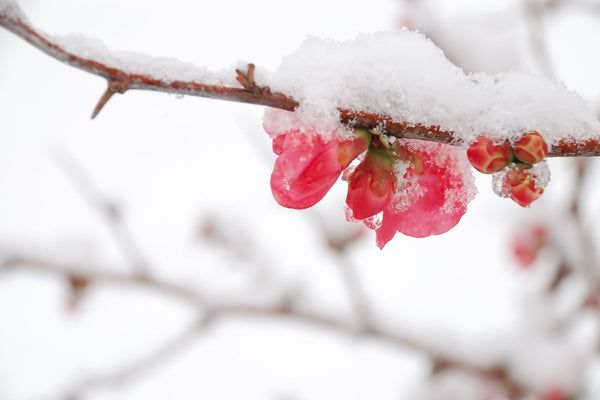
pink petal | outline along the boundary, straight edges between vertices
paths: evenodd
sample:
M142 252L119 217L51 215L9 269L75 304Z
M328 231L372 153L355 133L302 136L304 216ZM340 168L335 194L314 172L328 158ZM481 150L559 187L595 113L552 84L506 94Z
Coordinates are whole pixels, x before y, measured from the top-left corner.
M464 156L459 150L447 145L432 143L417 143L411 140L411 146L407 146L412 154L421 158L423 162L423 170L418 175L410 167L404 177L417 189L406 191L405 196L402 200L402 208L392 202L384 211L382 224L377 231L377 245L381 248L394 237L396 230L408 236L420 238L443 233L454 227L460 220L466 211L467 204L473 196L474 192L471 173Z
M346 201L347 206L352 210L353 218L361 220L370 217L379 213L384 209L391 199L394 191L394 180L392 168L392 159L384 155L375 153L375 150L369 150L365 158L348 178L348 191Z
M343 169L338 162L336 150L336 140L326 142L318 135L309 136L296 132L290 132L286 136L280 155L275 163L271 179L271 188L276 201L284 207L302 209L310 207L322 199L340 175Z

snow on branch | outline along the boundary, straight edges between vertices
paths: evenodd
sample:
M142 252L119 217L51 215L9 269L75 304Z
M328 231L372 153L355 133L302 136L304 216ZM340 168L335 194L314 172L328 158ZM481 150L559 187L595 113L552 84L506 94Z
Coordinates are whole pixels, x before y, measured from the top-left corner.
M108 88L93 115L94 117L113 94L133 89L148 90L205 97L263 105L289 110L293 110L298 105L293 99L281 94L254 92L238 87L231 87L237 83L233 78L223 74L211 73L202 68L170 58L146 56L130 52L110 52L101 41L87 38L81 35L70 35L62 37L51 37L33 27L14 1L0 1L0 25L17 35L48 55L71 66L102 77L108 80Z
M495 139L516 140L523 132L538 131L550 146L548 156L600 156L600 124L591 108L576 93L568 91L562 84L522 71L493 75L482 74L468 75L447 60L440 49L422 35L408 31L360 35L354 41L343 43L310 38L291 56L285 58L277 71L271 72L249 66L234 77L233 71L216 73L173 59L110 51L99 41L76 35L53 37L35 29L13 0L0 0L0 25L52 57L74 67L105 78L109 83L91 117L96 116L113 95L135 89L190 95L255 104L297 112L305 118L318 118L318 123L328 125L342 123L349 126L375 129L384 134L407 139L421 139L455 145L469 144L482 134Z

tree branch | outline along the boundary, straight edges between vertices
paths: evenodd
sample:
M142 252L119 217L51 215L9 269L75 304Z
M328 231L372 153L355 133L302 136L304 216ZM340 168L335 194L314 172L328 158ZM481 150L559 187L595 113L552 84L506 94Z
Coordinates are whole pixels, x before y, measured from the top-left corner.
M253 76L248 76L254 66L250 64L248 74L238 71L237 78L243 88L197 82L192 80L170 80L141 73L130 72L94 59L82 57L67 50L31 25L15 3L5 2L5 8L0 10L0 25L55 59L81 70L103 77L108 81L108 88L101 97L92 114L93 119L115 93L124 93L129 90L149 90L175 94L197 96L266 106L290 111L294 111L299 105L298 101L286 94L273 92L266 86L260 86L255 83ZM441 130L439 126L410 125L406 122L396 121L389 116L357 110L339 109L341 122L353 127L375 128L383 133L400 138L426 140L455 145L462 144L452 131ZM600 141L596 139L577 141L564 139L551 146L548 153L548 157L594 156L600 155Z
M153 277L144 277L114 272L107 272L82 266L68 266L29 256L15 256L4 259L0 266L0 271L18 267L55 275L65 279L79 278L84 280L92 286L98 284L111 284L142 287L150 289L160 294L178 299L198 309L201 325L216 323L223 318L231 317L254 318L272 318L289 320L338 334L364 337L381 342L399 350L412 350L423 354L431 359L437 369L459 369L477 376L490 384L501 388L509 394L516 395L533 394L532 390L522 383L512 378L509 371L504 367L478 365L465 359L461 359L440 348L383 327L372 321L358 332L353 323L337 317L322 313L300 309L284 295L279 302L264 304L252 304L241 301L229 301L225 302L209 300L198 290L176 283L164 281ZM185 338L190 336L184 333Z

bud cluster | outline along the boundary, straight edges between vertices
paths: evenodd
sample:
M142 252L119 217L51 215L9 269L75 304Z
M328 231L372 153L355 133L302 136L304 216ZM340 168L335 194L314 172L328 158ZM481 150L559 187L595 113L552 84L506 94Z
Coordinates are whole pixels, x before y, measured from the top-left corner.
M470 145L467 151L467 156L473 167L480 172L488 174L498 173L508 168L508 172L504 173L502 186L504 195L510 198L522 207L527 207L543 194L543 188L536 179L536 175L531 170L532 166L543 161L548 152L548 147L542 136L537 132L527 132L511 146L508 141L496 143L486 136L482 135Z

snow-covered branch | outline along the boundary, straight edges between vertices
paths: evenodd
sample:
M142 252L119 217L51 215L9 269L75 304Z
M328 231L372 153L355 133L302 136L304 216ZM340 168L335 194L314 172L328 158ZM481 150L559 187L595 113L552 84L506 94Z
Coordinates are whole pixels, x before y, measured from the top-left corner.
M352 100L335 106L334 111L340 121L348 126L375 129L384 134L401 138L426 140L457 145L472 141L480 134L513 138L528 130L540 130L550 145L548 157L600 155L600 142L597 138L600 126L581 99L558 84L527 75L519 74L503 77L467 76L443 58L445 72L422 87L416 86L403 91L394 78L386 80L384 75L377 84L364 79L351 85L378 85L365 96L356 95L370 88L348 93ZM254 66L250 64L247 71L238 71L237 79L243 86L239 87L232 71L213 73L187 63L165 58L110 51L100 42L77 35L54 37L41 32L32 25L13 0L2 0L0 4L0 25L52 57L74 67L105 78L109 84L92 114L94 118L114 94L136 89L205 97L261 105L291 111L302 109L305 103L314 106L313 98L307 102L303 92L293 94L280 88L303 85L312 77L309 73L303 82L280 83L276 75L273 83L254 80ZM443 53L425 39L414 35L406 39L416 52L411 58L436 57ZM445 92L455 89L459 92L472 85L480 96L462 93L456 99ZM461 107L472 108L483 100L484 117L480 118L479 111L455 113ZM510 112L524 113L525 121L520 114L507 124L497 123L497 119L506 117ZM421 110L416 112L409 107L403 111L398 111L406 101L418 103ZM454 76L459 84L435 87L445 80L445 75ZM399 99L392 103L379 89L391 93ZM359 48L355 60L372 58L372 54L362 54ZM440 113L438 108L453 104L455 109ZM424 88L430 91L414 99L404 97L418 95ZM303 65L302 71L314 70L313 65ZM369 59L367 67L383 63ZM430 114L440 114L442 119L430 118ZM286 66L299 62L300 58L288 62ZM551 104L555 99L563 100L562 104ZM269 77L269 73L261 73L259 78ZM419 63L426 64L433 60L423 59ZM441 100L441 104L433 104L430 100ZM533 89L541 90L538 94L529 93ZM450 120L444 120L444 114L450 115ZM524 126L538 123L545 126ZM419 46L426 48L420 54ZM322 53L331 50L323 47ZM409 65L409 58L403 60ZM321 96L323 91L315 90Z

